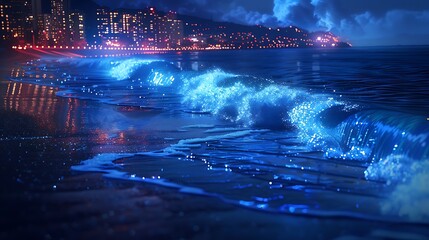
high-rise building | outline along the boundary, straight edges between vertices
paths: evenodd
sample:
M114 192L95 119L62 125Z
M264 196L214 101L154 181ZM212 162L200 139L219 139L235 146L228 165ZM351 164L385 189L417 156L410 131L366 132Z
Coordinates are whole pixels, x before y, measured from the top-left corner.
M52 32L52 26L51 15L49 14L39 14L37 18L37 38L36 45L45 46L53 45Z
M71 45L76 46L85 46L86 44L85 38L84 23L84 17L82 13L77 12L73 12L69 14L70 25L69 23L70 41Z
M122 26L123 32L128 39L133 43L139 42L138 41L138 29L137 18L137 14L123 13L122 16Z
M51 15L52 27L52 35L53 41L55 45L68 45L69 33L69 26L68 28L69 20L69 14L70 4L69 0L51 0L51 11L52 17Z
M174 12L169 12L163 16L158 16L155 27L156 31L156 43L157 47L162 48L175 48L180 46L183 38L183 25L182 21L177 19L177 14Z
M174 12L169 12L166 16L168 25L167 30L167 34L168 38L169 48L172 48L181 47L184 36L184 28L183 23L181 20L177 19L177 14Z
M143 12L131 13L122 11L114 10L110 10L106 8L98 8L97 11L97 24L98 36L102 38L105 43L117 45L132 45L139 46L139 42L141 42L143 37L145 36L143 30L141 30L141 21L143 18Z
M156 45L156 41L158 33L157 29L157 25L158 15L155 10L154 8L149 8L144 11L139 12L140 16L138 17L140 22L139 29L138 29L140 41L141 46L146 47L155 47Z
M11 39L11 33L10 35L11 30L10 21L11 5L2 3L0 3L0 37L2 41L6 41Z
M110 32L110 23L109 25L110 14L109 10L106 8L98 8L97 11L97 28L98 36L101 37L108 35Z
M1 39L7 41L13 44L18 44L23 45L27 43L31 43L33 40L33 27L32 6L31 1L27 0L10 0L5 3L0 3L0 18L2 30L1 28Z
M70 0L47 0L46 2L41 0L8 0L0 2L0 39L14 45L61 45L80 45L85 42L83 14L75 12L70 12ZM42 7L42 3L50 4L50 15L42 10L48 6Z
M169 26L167 17L165 16L160 16L158 15L155 22L155 39L156 47L161 48L167 48L169 44L168 35L168 30Z
M121 14L117 11L110 11L109 16L109 24L110 34L118 34L122 33L122 29L123 30L121 22L122 18L122 14Z
M167 14L161 14L156 12L155 8L149 8L135 12L128 12L115 10L111 10L104 8L99 8L97 11L97 24L98 36L102 38L107 45L112 45L116 46L123 45L132 45L140 47L174 48L181 46L183 38L183 25L182 21L177 19L177 15L174 11Z
M123 30L128 31L130 27L129 23L130 17L116 10L110 10L106 8L98 8L97 11L97 24L98 36L101 37L103 42L110 44L113 42L116 42L121 39L124 34Z

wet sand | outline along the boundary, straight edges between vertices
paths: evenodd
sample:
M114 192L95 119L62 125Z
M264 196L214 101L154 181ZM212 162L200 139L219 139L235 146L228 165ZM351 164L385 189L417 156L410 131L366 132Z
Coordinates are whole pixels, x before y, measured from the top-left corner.
M0 239L205 239L334 239L355 236L351 239L407 239L411 237L425 238L421 226L366 221L346 218L319 218L261 212L228 204L218 199L195 195L188 195L180 193L176 190L145 183L138 183L105 178L99 173L83 173L70 171L70 167L103 152L135 152L147 150L159 149L168 145L161 133L156 136L148 125L153 121L158 121L159 113L149 113L136 109L128 109L94 102L56 97L54 88L14 82L3 80L0 84L0 118L1 186L0 205L2 206L0 224ZM112 132L111 126L103 124L105 114L114 117L109 120L120 122L122 126L133 126L116 129Z

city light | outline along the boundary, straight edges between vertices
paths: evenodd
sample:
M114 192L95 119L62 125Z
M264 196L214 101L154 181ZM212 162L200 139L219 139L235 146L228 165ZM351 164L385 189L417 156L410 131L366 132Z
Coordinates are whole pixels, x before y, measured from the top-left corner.
M31 7L37 1L29 2L24 6L0 4L1 40L9 42L13 49L24 50L35 48L43 48L61 50L89 50L118 51L187 51L261 49L309 47L327 47L350 46L346 44L341 45L338 37L329 32L323 32L311 33L294 26L283 28L270 28L259 25L253 26L230 25L213 21L205 22L196 22L181 19L175 11L163 12L151 7L137 11L122 9L118 10L101 7L97 9L95 18L97 34L89 34L97 41L87 42L86 28L85 16L91 15L84 12L72 11L64 4L63 0L50 0L51 10L49 14L42 13L39 7ZM15 16L13 22L10 16Z

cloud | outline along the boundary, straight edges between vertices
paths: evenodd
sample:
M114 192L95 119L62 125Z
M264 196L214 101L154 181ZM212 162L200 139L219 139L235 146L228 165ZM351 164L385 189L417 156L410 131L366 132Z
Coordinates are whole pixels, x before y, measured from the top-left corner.
M306 28L311 27L319 26L319 21L320 21L319 17L315 13L315 5L313 5L311 0L274 0L273 14L281 25L295 25Z
M350 40L358 45L384 45L407 44L420 44L429 43L429 31L426 24L429 23L429 1L413 0L404 1L400 0L380 0L376 1L370 0L349 1L339 0L274 0L273 15L277 18L279 23L284 25L288 24L292 24L312 30L329 30L344 37L345 40Z
M272 15L268 14L263 14L259 12L255 11L250 11L246 9L241 6L237 6L229 11L229 12L224 13L221 18L221 20L225 21L229 21L238 23L243 24L258 25L256 24L271 25L275 25L277 24L277 20Z
M356 39L358 45L387 45L410 44L418 44L429 43L429 34L427 26L429 22L429 11L392 10L387 12L383 15L379 16L374 15L368 12L354 16L353 21L350 22L344 21L343 24L336 28L339 33L346 36L352 36L357 33L361 36Z

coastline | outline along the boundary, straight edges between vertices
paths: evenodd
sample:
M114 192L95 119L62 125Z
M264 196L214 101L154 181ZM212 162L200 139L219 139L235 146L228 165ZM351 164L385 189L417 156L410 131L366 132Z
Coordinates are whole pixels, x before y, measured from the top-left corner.
M176 190L143 183L136 183L106 178L98 173L78 173L70 170L71 167L99 153L114 151L129 151L136 152L148 146L154 149L163 148L150 145L155 141L160 146L167 144L161 136L157 138L146 138L144 127L134 132L123 132L131 140L123 141L119 134L103 131L112 126L98 124L104 120L98 116L117 113L118 118L134 125L138 122L163 119L158 113L145 113L136 108L126 113L122 112L120 107L97 102L58 97L55 94L56 88L3 80L0 90L3 101L1 108L2 129L9 130L1 139L1 152L7 156L6 163L2 165L2 189L1 204L7 209L0 233L1 238L10 239L27 237L53 239L61 238L72 239L107 238L114 239L123 237L160 239L217 239L226 237L237 239L260 239L265 238L282 239L286 236L295 239L333 239L343 237L354 237L358 239L391 237L401 231L424 235L428 233L412 224L396 224L344 218L320 218L262 212L230 205L220 200L201 196L181 194Z
M17 52L21 54L36 57L48 56L61 57L75 57L79 58L88 57L113 57L137 55L150 55L159 54L182 53L203 52L232 51L252 51L275 50L294 50L298 49L321 50L331 50L336 49L353 48L350 46L324 47L296 47L274 48L245 48L241 49L223 48L218 49L216 48L207 48L185 49L147 49L132 47L113 48L101 47L84 47L80 48L70 47L35 47L31 46L23 48L24 47L15 47L3 48L3 50Z
M234 206L215 198L180 193L176 190L145 183L137 183L106 178L99 173L80 173L71 171L70 167L93 155L92 150L106 146L106 142L97 142L95 134L78 128L76 132L72 126L67 127L67 122L75 122L76 126L80 125L79 121L62 118L68 114L71 105L77 111L70 116L79 116L78 112L87 109L112 107L100 103L73 102L66 98L62 99L56 96L53 87L37 91L38 95L34 97L34 84L17 83L21 85L21 91L32 93L25 96L7 95L2 91L1 95L6 105L2 105L1 117L3 130L8 128L9 132L3 134L0 147L3 156L7 156L6 163L2 163L2 185L0 203L6 208L1 223L0 237L6 239L32 238L45 239L57 238L74 239L104 238L113 239L122 237L160 239L158 238L179 239L218 239L226 236L236 239L260 239L266 237L274 239L283 239L285 233L295 239L318 238L322 232L324 238L333 238L345 233L358 235L370 228L392 225L351 219L319 218L267 213ZM11 126L16 120L22 125L33 122L39 117L48 119L40 124L31 126L26 129ZM50 126L54 119L63 119L65 124ZM341 230L331 226L343 226ZM49 108L45 104L55 104ZM319 231L306 231L311 228ZM330 226L328 231L323 226ZM28 111L34 107L35 112ZM49 112L45 109L55 109Z
M342 49L350 49L351 51L362 50L379 51L385 49L418 48L427 49L428 45L383 45L381 46L364 46L342 47L301 47L279 48L265 48L261 49L257 48L253 49L188 49L183 50L170 49L148 50L128 48L131 50L123 49L105 49L101 50L94 48L81 49L59 48L41 48L13 49L10 47L5 48L5 47L0 48L0 52L9 54L9 60L12 55L12 62L17 62L20 58L24 57L28 59L36 59L44 57L52 57L81 58L92 58L115 57L122 57L142 55L152 55L175 54L189 53L208 52L232 52L255 51L274 51L278 50L293 51L299 50L314 51L334 51Z
M66 127L62 124L54 126L49 126L54 119L60 119L80 125L79 121L62 118L69 113L70 106L74 106L75 112L71 116L80 116L77 112L87 109L113 107L100 103L86 103L80 99L75 102L57 97L53 88L37 91L37 98L28 88L35 89L34 85L21 83L21 92L30 92L31 94L19 97L1 94L4 103L11 102L0 110L3 128L10 131L2 136L0 148L2 155L7 157L1 167L2 185L0 203L6 211L2 215L0 237L4 239L34 238L41 239L87 239L100 238L113 239L126 237L136 239L146 238L153 239L218 239L227 236L232 239L282 239L286 236L296 239L333 239L341 236L372 237L380 228L386 234L400 226L401 230L414 228L412 224L408 225L376 222L344 218L319 218L262 212L230 205L215 198L180 193L176 190L145 183L140 183L106 178L100 173L79 173L71 171L70 167L93 155L92 150L106 145L104 141L98 142L93 132L79 130L75 132L73 126ZM36 122L33 117L48 118L44 123L24 129L9 125L17 121L21 124ZM46 111L46 104L55 104L54 111ZM13 122L3 123L8 119Z

